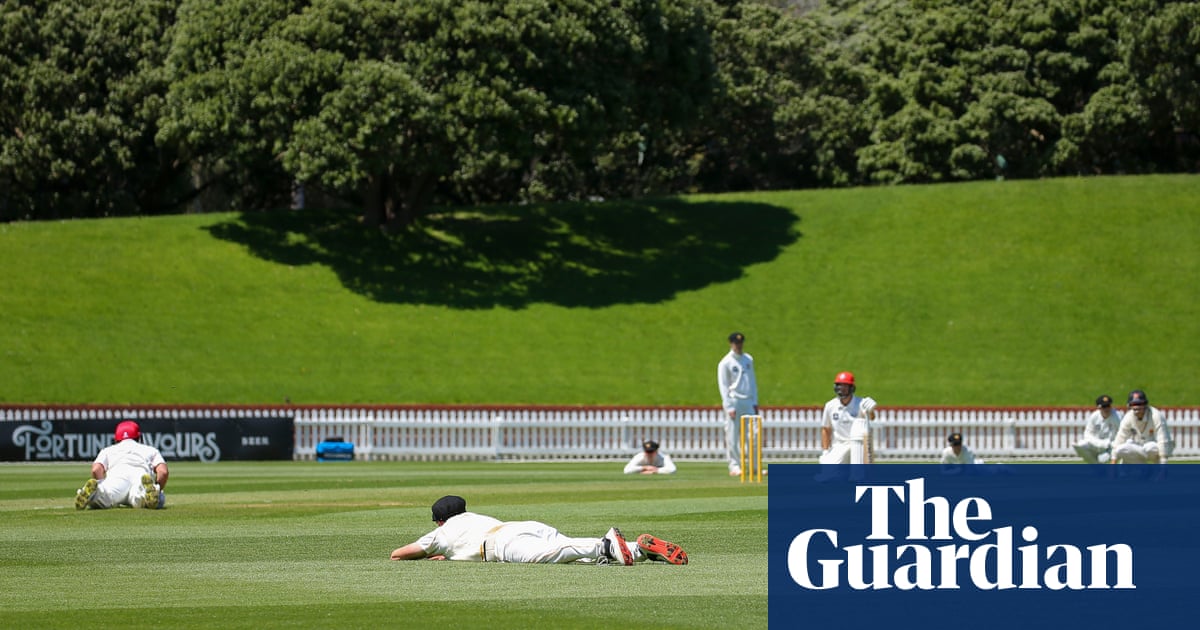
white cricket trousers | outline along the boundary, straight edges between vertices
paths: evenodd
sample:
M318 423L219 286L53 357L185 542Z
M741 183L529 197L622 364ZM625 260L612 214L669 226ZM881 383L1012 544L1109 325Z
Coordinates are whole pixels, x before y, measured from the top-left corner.
M146 493L141 484L141 478L144 470L122 467L107 472L105 478L99 481L96 494L92 500L92 506L105 509L123 505L133 507L139 507ZM154 489L159 490L156 483Z
M824 464L864 464L864 442L861 440L853 440L839 441L835 440L828 452L820 456L819 463Z
M485 561L492 562L527 563L569 563L585 559L596 560L602 556L601 538L576 538L565 536L555 528L538 521L506 522L484 542Z
M1098 441L1086 439L1072 445L1078 456L1082 458L1085 462L1091 464L1102 463L1108 463L1110 456L1110 447L1108 441Z
M730 419L727 410L725 414L725 434L727 450L728 467L731 472L740 471L740 457L741 415L755 415L754 406L748 399L735 399L734 418Z
M1160 456L1159 448L1157 442L1152 441L1141 444L1137 444L1133 442L1126 442L1115 449L1112 456L1119 461L1130 464L1153 463L1158 463Z

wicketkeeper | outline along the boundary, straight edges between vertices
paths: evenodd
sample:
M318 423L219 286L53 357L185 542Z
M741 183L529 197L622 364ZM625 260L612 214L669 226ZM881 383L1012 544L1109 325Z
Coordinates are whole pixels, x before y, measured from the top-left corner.
M1141 390L1134 390L1129 393L1127 404L1128 409L1121 421L1115 438L1112 443L1111 463L1123 462L1136 464L1145 463L1157 463L1166 464L1174 445L1163 414L1159 409L1149 406L1146 394Z

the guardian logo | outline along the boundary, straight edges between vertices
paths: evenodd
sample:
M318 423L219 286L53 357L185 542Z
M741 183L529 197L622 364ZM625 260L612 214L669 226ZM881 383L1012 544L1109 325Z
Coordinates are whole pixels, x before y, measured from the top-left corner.
M1133 549L1121 542L1089 545L1083 548L1069 544L1048 544L1040 541L1037 525L990 527L993 517L991 505L982 497L968 497L951 504L949 498L925 495L925 478L906 479L903 484L854 485L853 502L870 508L870 533L864 539L880 543L839 546L839 530L826 528L807 529L791 539L786 555L787 571L792 581L806 590L838 589L844 586L857 590L899 589L924 591L970 587L983 590L1027 589L1044 590L1136 589L1133 578ZM907 510L907 527L902 531L891 531L892 510Z

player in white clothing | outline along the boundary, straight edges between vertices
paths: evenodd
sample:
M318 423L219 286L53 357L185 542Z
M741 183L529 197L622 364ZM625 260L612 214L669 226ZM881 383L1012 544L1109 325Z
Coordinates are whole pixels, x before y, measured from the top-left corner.
M624 468L624 474L673 474L677 468L670 456L659 451L659 444L653 440L648 440L643 443L643 451L632 458Z
M1112 441L1116 435L1121 419L1121 415L1112 408L1112 398L1106 394L1096 398L1097 409L1091 412L1085 420L1085 432L1082 440L1072 445L1073 449L1086 463L1093 464L1110 461Z
M122 506L156 509L164 507L165 499L162 489L166 485L169 473L166 462L157 448L140 442L140 428L136 422L127 420L118 423L114 437L115 444L102 449L92 463L91 477L77 492L74 506L78 509L104 509Z
M868 453L869 422L874 420L876 403L871 397L862 398L855 395L856 388L854 374L850 372L839 372L835 378L834 389L836 396L825 404L822 417L821 441L823 451L819 459L820 464L857 464L870 463Z
M729 475L734 476L741 476L741 471L739 455L740 425L741 415L758 415L758 393L752 356L743 351L745 336L739 332L729 334L730 351L719 362L717 370L717 378L723 409L726 415L725 424L725 432Z
M492 517L466 511L466 502L462 497L451 495L440 498L432 507L432 516L438 527L414 542L394 550L391 554L391 560L456 560L463 561L556 564L578 562L632 566L636 561L655 560L679 565L687 564L687 555L679 546L647 534L639 536L636 543L628 543L617 528L611 528L603 538L576 538L565 536L553 527L536 521L503 522Z
M1173 448L1173 443L1163 413L1156 408L1149 406L1146 394L1141 390L1132 390L1128 396L1127 405L1128 409L1122 419L1112 443L1111 463L1115 464L1121 462L1134 464L1149 463L1156 463L1166 464Z
M984 460L976 455L973 450L963 444L963 439L961 434L956 432L949 435L947 439L948 445L942 452L941 457L941 463L944 465L963 465L984 464Z

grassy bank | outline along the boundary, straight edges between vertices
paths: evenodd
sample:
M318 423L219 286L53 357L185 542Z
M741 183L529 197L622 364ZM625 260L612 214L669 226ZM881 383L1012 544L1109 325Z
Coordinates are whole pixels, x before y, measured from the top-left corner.
M845 368L858 372L862 390L886 404L1084 405L1103 391L1118 397L1138 386L1163 405L1200 405L1192 367L1200 351L1200 177L1155 176L745 194L628 203L483 209L434 215L417 233L390 237L361 231L351 215L324 212L188 216L0 225L0 383L0 401L87 403L283 402L645 404L716 404L715 369L730 330L742 330L758 365L763 404L817 404L829 398L832 375Z

